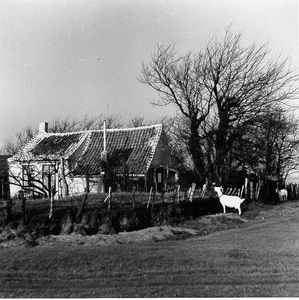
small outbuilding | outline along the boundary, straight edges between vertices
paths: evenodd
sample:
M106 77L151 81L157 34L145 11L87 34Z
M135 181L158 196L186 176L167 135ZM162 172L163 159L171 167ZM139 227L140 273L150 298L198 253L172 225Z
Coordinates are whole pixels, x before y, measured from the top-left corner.
M146 191L153 187L156 191L160 191L168 185L174 184L179 176L174 168L165 133L162 124L132 128L123 128L61 133L48 133L48 123L40 123L38 134L15 155L8 159L12 197L21 190L25 190L33 196L52 197L59 198L68 195L80 194L88 191L92 193L106 192L109 186L116 190L132 190L133 186L141 191Z

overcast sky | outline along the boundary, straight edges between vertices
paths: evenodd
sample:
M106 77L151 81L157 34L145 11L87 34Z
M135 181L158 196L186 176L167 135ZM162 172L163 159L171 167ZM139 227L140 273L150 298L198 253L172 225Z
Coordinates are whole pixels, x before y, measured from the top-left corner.
M162 116L175 114L173 109L153 107L149 101L158 97L154 91L136 79L140 76L142 61L148 62L156 44L167 44L175 41L180 53L201 49L209 37L223 34L224 28L232 24L233 31L242 31L245 43L257 42L262 43L268 42L274 53L282 52L284 56L290 56L295 68L299 67L298 34L298 0L106 0L0 0L0 147L7 138L28 125L35 126L42 121L50 122L55 118L82 118L86 113L91 116L116 114L122 116L122 121L126 122L135 116L141 116L148 120L159 120Z

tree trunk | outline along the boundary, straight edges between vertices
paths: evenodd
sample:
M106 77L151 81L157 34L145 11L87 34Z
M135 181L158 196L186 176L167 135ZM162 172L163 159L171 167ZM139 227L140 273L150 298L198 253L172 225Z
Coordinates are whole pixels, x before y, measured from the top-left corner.
M215 144L216 157L215 160L215 174L219 181L220 181L219 184L224 184L225 178L226 177L225 170L225 160L227 156L228 152L229 145L227 145L228 125L226 121L220 120L219 125L217 132Z
M201 138L198 131L199 129L200 121L197 120L197 115L195 115L189 120L191 121L190 132L190 136L188 140L188 146L195 168L200 180L200 182L203 177L204 172L205 173L204 157L201 146Z

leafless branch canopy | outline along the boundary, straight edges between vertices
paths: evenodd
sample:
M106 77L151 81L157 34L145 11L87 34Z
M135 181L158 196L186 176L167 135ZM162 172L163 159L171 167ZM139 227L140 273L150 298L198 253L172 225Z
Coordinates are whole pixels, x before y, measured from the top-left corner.
M158 92L159 99L153 101L153 105L163 106L172 105L176 107L181 119L181 137L187 144L195 165L204 168L205 153L209 151L214 158L208 158L217 176L222 177L225 166L232 149L249 125L253 124L261 116L274 107L281 109L288 110L288 105L292 105L292 100L298 98L299 86L299 75L293 71L288 59L283 59L281 55L272 55L269 46L265 44L259 46L255 43L249 46L242 46L242 33L233 33L228 26L222 38L212 37L203 48L196 53L189 52L184 55L180 55L175 51L176 45L172 44L165 46L157 45L150 61L142 64L142 69L139 81L148 85Z

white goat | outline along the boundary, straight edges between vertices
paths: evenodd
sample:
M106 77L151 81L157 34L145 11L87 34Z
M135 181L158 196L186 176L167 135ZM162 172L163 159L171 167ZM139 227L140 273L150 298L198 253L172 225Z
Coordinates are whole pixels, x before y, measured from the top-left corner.
M286 201L288 196L288 192L287 189L283 189L279 190L276 188L276 193L278 193L280 201Z
M222 187L214 187L214 189L217 193L221 204L222 204L224 211L224 213L226 213L225 206L232 208L238 209L239 215L241 215L241 205L245 199L242 199L237 196L235 196L223 195L222 191Z

